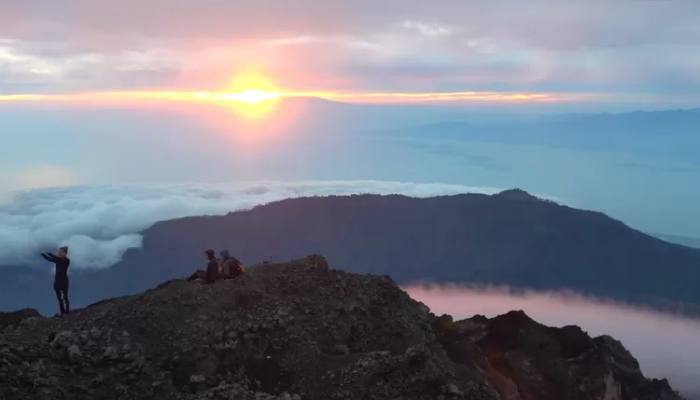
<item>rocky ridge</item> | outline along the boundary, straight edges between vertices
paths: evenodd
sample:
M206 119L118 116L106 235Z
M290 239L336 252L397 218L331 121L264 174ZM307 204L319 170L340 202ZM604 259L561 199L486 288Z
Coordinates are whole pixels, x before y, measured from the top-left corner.
M66 319L38 317L27 311L6 324L0 336L0 399L279 399L288 400L369 399L578 400L681 400L665 380L648 380L642 376L637 361L620 343L607 336L591 338L578 327L551 328L540 325L518 310L490 319L480 316L457 322L447 315L437 316L403 292L388 276L358 275L329 269L325 258L315 255L288 263L251 267L245 277L208 284L173 280L138 295L109 300L78 310Z

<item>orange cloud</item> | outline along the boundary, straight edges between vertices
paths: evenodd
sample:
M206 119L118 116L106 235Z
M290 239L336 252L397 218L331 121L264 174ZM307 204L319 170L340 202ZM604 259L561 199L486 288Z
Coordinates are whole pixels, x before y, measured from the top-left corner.
M442 93L438 92L436 93L370 93L330 94L328 98L361 102L394 103L415 102L436 102L465 101L521 101L525 102L536 101L560 101L573 100L574 96L561 94L539 93L519 93L497 92L448 92Z
M242 91L230 93L222 92L190 91L150 91L104 92L65 94L28 94L0 96L0 102L51 101L68 101L75 102L88 101L92 102L134 100L140 99L151 100L205 102L235 102L251 104L260 103L273 99L288 97L315 97L330 100L358 103L410 103L433 102L467 102L471 101L486 102L548 102L580 100L591 95L552 93L521 93L499 92L456 92L410 93L391 92L379 93L323 92L301 92L267 91L254 88L249 88Z

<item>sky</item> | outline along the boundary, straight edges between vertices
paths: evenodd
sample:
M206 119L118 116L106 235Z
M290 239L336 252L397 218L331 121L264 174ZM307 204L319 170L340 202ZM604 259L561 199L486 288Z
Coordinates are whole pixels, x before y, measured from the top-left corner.
M610 101L683 106L697 101L700 85L700 3L692 0L659 1L629 0L616 1L514 0L478 1L448 0L435 3L416 0L346 1L303 0L291 2L281 0L247 1L203 0L101 1L0 0L0 94L18 95L169 91L227 91L241 77L258 76L283 92L358 96L385 94L383 101L412 101L398 94L421 93L444 99L444 93L463 93L446 100L482 98L484 91L497 100L518 93L520 101Z
M691 109L700 105L700 3L696 1L614 1L517 0L427 2L415 0L355 1L208 0L96 1L0 0L0 215L13 239L52 238L52 243L37 242L21 251L66 241L84 231L60 219L73 209L59 210L48 219L38 217L78 194L82 205L101 204L105 188L118 187L127 221L142 213L143 187L163 188L162 200L196 199L212 185L256 184L273 181L295 185L313 180L331 192L336 183L374 182L381 193L397 184L475 188L520 188L557 199L570 206L602 211L646 232L700 238L700 187L688 183L700 181L700 156L696 150L700 118L690 110L680 127L674 114L660 116L661 128L638 135L646 120L621 123L587 138L564 143L540 140L540 126L526 127L525 121L560 114ZM521 124L482 129L479 139L444 137L440 123L490 124L517 121ZM32 214L29 236L14 236L15 224ZM231 208L240 202L239 192L222 190ZM414 134L395 137L396 130L420 127ZM123 233L136 235L145 224L135 224ZM506 129L513 135L507 140L492 140ZM560 129L564 134L580 126L576 121ZM156 214L161 218L177 217L181 212Z
M637 134L646 122L627 118L591 138L562 142L541 140L539 125L527 127L523 121L560 114L673 110L700 108L700 2L696 0L489 0L337 0L119 0L0 0L0 253L0 266L35 263L37 252L68 243L76 268L108 268L128 249L141 246L140 231L158 221L190 215L220 214L281 198L315 194L394 193L421 196L469 192L492 193L515 186L574 207L601 211L645 232L700 238L700 152L698 114L659 116L660 127ZM526 299L486 293L427 292L412 288L410 294L438 310L464 317L521 308L548 324L579 323L594 334L613 333L638 356L647 375L668 376L673 384L686 391L698 390L693 368L700 360L697 324L610 305L597 309L584 299L579 302L533 296ZM394 136L397 130L448 122L469 124L518 123L497 129L483 128L479 139L443 136L443 125L420 128L410 135ZM513 135L506 140L488 139L505 129ZM581 125L573 120L560 133L575 132Z

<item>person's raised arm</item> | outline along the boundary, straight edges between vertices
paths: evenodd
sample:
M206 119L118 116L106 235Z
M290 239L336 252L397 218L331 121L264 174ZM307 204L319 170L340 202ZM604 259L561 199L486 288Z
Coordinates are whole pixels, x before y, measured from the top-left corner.
M48 261L53 262L54 262L56 257L54 254L50 253L41 253L41 256Z

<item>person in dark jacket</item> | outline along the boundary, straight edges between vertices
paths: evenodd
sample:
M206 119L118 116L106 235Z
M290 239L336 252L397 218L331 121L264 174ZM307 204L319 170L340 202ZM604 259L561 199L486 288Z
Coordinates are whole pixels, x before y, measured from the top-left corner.
M186 281L194 281L198 279L202 279L208 283L212 283L217 280L221 278L219 267L219 260L215 259L215 251L210 249L204 252L206 253L208 262L206 270L198 270L186 279Z
M49 252L40 254L43 258L55 264L54 290L56 294L59 305L60 313L61 317L68 315L70 311L70 304L68 294L69 286L68 269L70 265L70 260L67 256L69 247L65 246L59 249L58 255Z
M205 281L208 283L212 283L220 278L219 267L219 262L215 256L215 251L211 249L205 251L208 261L207 267L205 275Z

